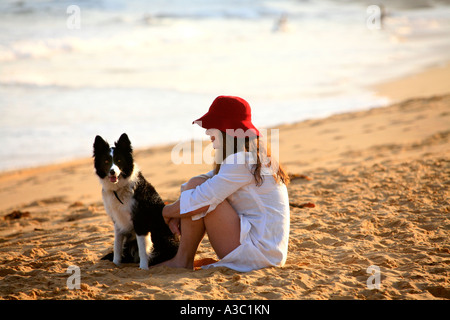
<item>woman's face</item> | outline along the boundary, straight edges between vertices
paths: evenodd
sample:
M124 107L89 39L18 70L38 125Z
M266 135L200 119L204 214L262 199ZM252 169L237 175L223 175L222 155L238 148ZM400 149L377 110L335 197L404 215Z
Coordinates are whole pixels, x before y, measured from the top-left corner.
M209 136L212 142L214 150L215 149L220 149L222 145L222 135L219 129L207 129L205 133Z

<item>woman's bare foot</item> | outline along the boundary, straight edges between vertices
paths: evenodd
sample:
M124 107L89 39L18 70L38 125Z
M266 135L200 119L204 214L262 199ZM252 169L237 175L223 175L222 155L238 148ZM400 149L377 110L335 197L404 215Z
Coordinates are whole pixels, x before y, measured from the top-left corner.
M175 257L171 259L158 264L153 266L153 267L157 267L164 266L174 268L183 268L192 270L194 269L193 262L192 260L191 263L184 261L176 256Z

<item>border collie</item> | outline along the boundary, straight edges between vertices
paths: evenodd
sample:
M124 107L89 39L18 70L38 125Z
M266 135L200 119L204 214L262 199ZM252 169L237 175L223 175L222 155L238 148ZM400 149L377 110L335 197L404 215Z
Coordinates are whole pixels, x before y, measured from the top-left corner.
M112 260L117 266L121 263L139 263L140 269L146 269L150 266L171 259L176 253L178 249L178 240L172 233L162 217L162 211L164 203L154 188L143 176L133 159L131 142L125 132L111 148L108 143L100 136L96 136L93 148L94 165L96 173L102 185L102 194L105 210L114 223L114 251L101 259L104 260Z

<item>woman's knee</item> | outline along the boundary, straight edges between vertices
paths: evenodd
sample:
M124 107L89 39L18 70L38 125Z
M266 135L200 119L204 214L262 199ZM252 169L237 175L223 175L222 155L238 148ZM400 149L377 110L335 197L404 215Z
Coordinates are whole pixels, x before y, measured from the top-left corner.
M205 182L208 179L201 177L193 177L186 183L181 186L181 192L186 191L184 190L194 189L198 186Z

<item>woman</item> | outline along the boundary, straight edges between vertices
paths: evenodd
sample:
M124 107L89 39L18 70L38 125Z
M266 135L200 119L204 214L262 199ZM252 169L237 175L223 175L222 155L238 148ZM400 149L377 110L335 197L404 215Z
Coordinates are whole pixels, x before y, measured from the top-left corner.
M206 114L194 122L206 129L206 134L210 136L215 150L216 166L211 172L193 178L181 186L181 196L177 201L164 207L163 217L173 232L181 235L180 245L177 255L172 259L161 264L166 266L192 269L195 255L199 244L207 231L210 243L220 260L203 268L222 266L243 272L271 266L283 266L286 260L289 234L289 203L286 185L289 179L279 165L274 161L270 161L260 143L260 133L251 122L251 110L249 105L243 98L228 96L219 96L214 101Z

